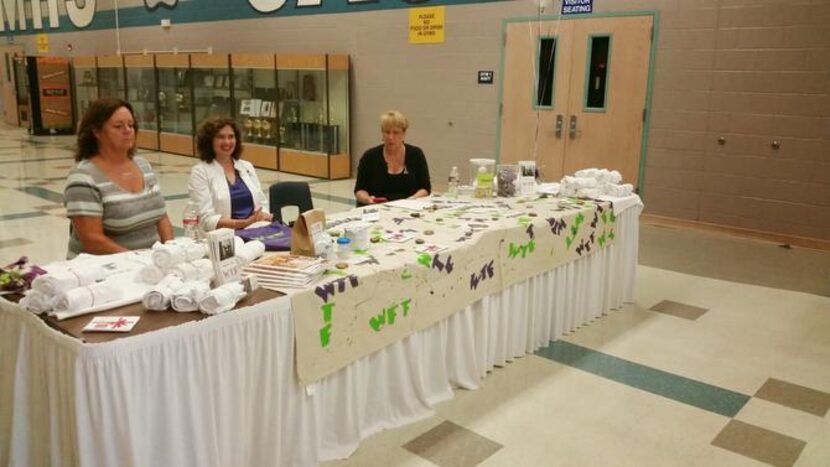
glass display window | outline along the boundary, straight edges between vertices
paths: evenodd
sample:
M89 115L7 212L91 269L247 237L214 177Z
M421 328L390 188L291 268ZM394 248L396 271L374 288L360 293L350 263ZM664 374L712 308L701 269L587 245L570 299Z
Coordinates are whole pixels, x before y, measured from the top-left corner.
M125 73L122 56L113 55L97 56L98 76L98 97L114 97L122 99L126 99L126 88Z
M194 116L193 108L192 70L190 66L190 56L185 54L160 54L155 56L156 62L158 85L157 91L158 107L159 149L163 151L186 155L193 155Z
M228 55L216 54L195 54L190 57L193 79L194 116L197 129L200 122L212 116L232 116L231 80Z
M259 167L277 169L278 119L278 101L276 79L275 58L273 54L231 54L233 93L233 109L235 118L241 128L243 140L245 144L244 157Z
M156 72L154 56L150 55L132 55L125 57L125 62L127 89L127 99L133 107L139 129L137 140L137 146L141 148L157 150L159 146L158 141L158 126L157 85Z
M277 109L278 123L279 165L281 170L326 178L349 178L351 162L348 147L349 79L349 58L344 55L301 55L277 54L277 74L278 102Z
M74 57L72 60L73 66L72 70L74 90L74 106L76 114L76 121L80 121L92 102L98 98L98 81L96 65L96 59L93 55L89 57Z

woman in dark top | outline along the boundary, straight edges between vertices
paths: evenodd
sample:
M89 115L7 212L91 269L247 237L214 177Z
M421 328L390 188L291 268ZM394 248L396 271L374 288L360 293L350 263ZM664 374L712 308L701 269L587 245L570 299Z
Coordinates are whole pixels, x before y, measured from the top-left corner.
M424 153L420 148L404 143L408 122L405 116L399 112L392 110L381 115L381 128L383 144L366 151L359 162L357 178L354 191L358 206L408 198L416 198L428 196L432 192L428 168Z

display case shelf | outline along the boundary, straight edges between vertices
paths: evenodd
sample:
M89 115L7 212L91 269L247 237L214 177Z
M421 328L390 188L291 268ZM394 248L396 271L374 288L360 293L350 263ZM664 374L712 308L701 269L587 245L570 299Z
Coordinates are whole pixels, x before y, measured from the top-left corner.
M92 56L86 57L74 57L72 60L72 66L73 83L75 91L73 94L74 102L75 121L79 122L89 107L90 104L98 98L98 82L96 57Z
M126 84L123 57L118 55L97 56L98 80L98 97L114 97L122 99L126 99Z
M258 167L278 169L277 146L278 140L277 127L277 95L275 58L273 54L231 54L233 92L233 108L235 117L241 126L245 145L244 157Z
M192 71L190 67L190 56L186 54L160 54L155 56L158 80L158 87L159 147L161 151L190 156L194 156L194 137Z
M349 67L348 55L300 55L278 54L277 62L278 105L277 109L278 123L279 161L280 170L330 179L349 178L351 163L348 149Z
M125 57L126 80L127 86L127 99L133 106L139 130L137 134L136 144L140 148L155 150L159 150L159 137L157 91L157 85L155 59L154 55L131 55Z

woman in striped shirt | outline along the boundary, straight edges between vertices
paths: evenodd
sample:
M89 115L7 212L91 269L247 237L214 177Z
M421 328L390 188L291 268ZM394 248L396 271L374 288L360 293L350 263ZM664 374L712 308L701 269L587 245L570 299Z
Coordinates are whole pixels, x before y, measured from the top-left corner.
M68 250L68 259L82 252L94 254L106 254L151 247L156 240L166 241L173 238L173 227L167 215L161 189L149 163L141 157L134 157L137 127L133 110L130 104L118 98L102 98L92 103L82 120L78 131L76 160L78 164L69 174L64 196L67 215L71 221L71 231Z

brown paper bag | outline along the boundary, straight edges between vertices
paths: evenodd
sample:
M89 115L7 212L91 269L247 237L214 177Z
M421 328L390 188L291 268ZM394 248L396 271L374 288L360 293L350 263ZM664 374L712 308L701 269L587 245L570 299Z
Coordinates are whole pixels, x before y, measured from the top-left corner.
M315 250L315 238L320 236L325 231L325 214L323 210L319 209L313 209L305 212L300 215L294 224L292 232L291 245L291 254L307 256L315 256L320 253Z

